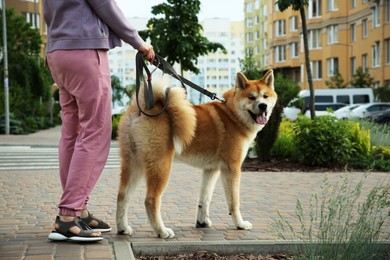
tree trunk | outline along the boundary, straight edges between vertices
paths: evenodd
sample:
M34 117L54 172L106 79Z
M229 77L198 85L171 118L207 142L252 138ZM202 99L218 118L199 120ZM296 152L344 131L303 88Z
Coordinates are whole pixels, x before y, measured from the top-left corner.
M300 12L302 23L302 30L304 43L305 59L305 63L308 81L309 85L310 97L310 102L309 107L310 111L311 119L314 119L315 115L314 104L314 89L313 84L312 73L310 63L309 50L307 34L307 26L306 21L305 10L303 6L300 8Z

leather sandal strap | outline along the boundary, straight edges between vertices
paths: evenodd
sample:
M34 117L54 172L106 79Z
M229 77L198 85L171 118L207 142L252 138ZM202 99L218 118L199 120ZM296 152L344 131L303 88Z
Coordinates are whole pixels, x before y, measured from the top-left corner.
M55 222L58 226L58 228L56 228L56 231L63 235L68 237L72 236L89 237L95 232L90 229L86 230L81 224L82 220L81 222L80 218L76 218L72 221L68 222L62 221L58 215ZM77 234L70 232L70 229L73 227L78 227L80 230L79 234Z
M81 218L81 219L85 224L90 225L91 223L92 221L96 221L98 223L97 226L92 227L95 228L110 228L110 226L102 220L93 216L93 214L90 214L88 210L88 216L84 218ZM90 227L92 226L88 226Z

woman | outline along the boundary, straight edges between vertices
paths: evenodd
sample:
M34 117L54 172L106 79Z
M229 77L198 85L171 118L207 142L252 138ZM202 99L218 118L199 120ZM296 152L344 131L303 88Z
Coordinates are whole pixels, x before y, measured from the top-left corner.
M135 29L130 24L114 0L43 0L44 17L47 25L47 43L46 47L47 63L51 71L53 78L60 90L60 98L62 126L59 147L60 179L63 191L59 206L59 212L54 225L55 231L48 235L50 240L98 241L103 239L100 233L110 231L111 227L106 223L90 214L87 208L87 201L105 165L109 152L111 137L111 77L109 71L107 50L120 46L122 40L143 53L146 60L153 61L155 55L152 46L142 40Z

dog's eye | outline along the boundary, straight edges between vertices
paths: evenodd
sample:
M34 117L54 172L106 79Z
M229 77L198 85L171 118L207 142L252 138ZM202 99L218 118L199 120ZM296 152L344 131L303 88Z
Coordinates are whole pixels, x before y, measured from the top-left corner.
M248 98L251 100L255 100L257 98L254 96L249 96Z
M268 97L269 96L265 94L264 93L263 98L267 99Z

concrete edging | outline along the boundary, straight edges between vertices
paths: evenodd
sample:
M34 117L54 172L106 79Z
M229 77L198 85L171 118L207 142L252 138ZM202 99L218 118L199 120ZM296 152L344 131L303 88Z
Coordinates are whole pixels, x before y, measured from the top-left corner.
M249 254L257 255L266 254L287 253L291 252L292 248L301 247L307 243L296 241L255 241L247 240L245 241L177 241L171 242L165 241L160 243L152 242L132 242L131 245L134 256L170 256L186 253L190 254L199 251L207 251L212 253L216 253L220 255ZM381 251L388 252L390 251L390 241L374 243L379 247Z

